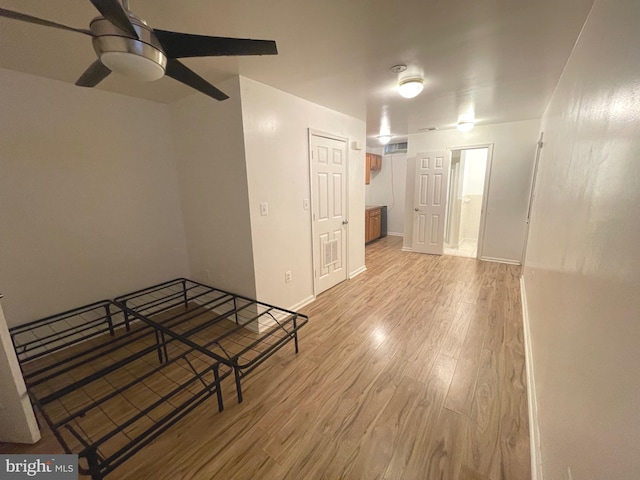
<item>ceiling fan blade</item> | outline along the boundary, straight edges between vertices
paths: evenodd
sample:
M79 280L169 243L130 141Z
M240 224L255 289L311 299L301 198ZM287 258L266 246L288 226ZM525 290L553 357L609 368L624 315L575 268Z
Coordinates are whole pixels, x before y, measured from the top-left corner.
M156 35L169 58L201 57L208 56L228 56L251 55L274 55L278 53L275 41L266 40L241 39L222 37L215 37L174 32L154 29Z
M165 74L170 77L207 95L219 101L230 98L228 96L181 63L177 60L169 58L167 61L166 70Z
M102 16L114 25L124 31L132 35L136 38L139 38L138 34L135 29L126 11L122 5L118 0L90 0L96 9L100 12Z
M85 34L93 37L93 34L88 30L71 27L54 22L29 15L14 11L2 8L0 8L0 17L4 17L34 24L56 28L69 31L72 31Z
M85 87L94 87L110 74L111 70L107 67L97 58L88 68L76 82L75 85Z

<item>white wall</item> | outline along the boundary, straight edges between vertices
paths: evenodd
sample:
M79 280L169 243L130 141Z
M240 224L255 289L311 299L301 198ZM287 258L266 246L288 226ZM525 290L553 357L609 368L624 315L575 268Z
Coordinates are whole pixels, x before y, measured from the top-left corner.
M479 236L479 229L481 217L482 199L482 195L465 195L462 200L461 211L460 232L462 239L477 241Z
M173 145L169 131L169 112L167 106L94 89L84 89L61 82L0 69L0 169L0 290L5 296L3 303L7 322L11 326L186 274L187 269L186 248L179 199Z
M464 168L462 192L462 196L473 195L483 195L484 191L484 183L488 150L489 149L475 149L462 151L465 159L464 164Z
M310 211L303 210L303 199L310 198L308 128L335 134L349 139L349 231L348 270L351 274L364 268L364 179L365 151L350 149L351 141L358 141L364 145L366 137L366 126L364 121L347 116L244 77L240 77L245 150L246 154L251 223L256 281L256 295L262 301L286 307L292 307L313 299L311 227ZM269 202L269 216L260 216L260 202ZM284 274L289 269L292 273L292 282L285 284Z
M479 229L481 218L482 202L485 182L485 178L488 149L484 148L480 149L463 150L462 154L464 158L464 169L462 187L461 224L460 229L462 238L464 239L477 241L479 236Z
M231 97L227 100L219 102L196 93L171 105L172 127L175 143L180 188L191 274L193 278L226 290L252 297L256 297L256 292L246 167L239 79L235 77L217 85Z
M493 144L493 158L486 216L486 226L482 258L520 263L523 247L535 150L540 120L527 120L523 121L475 127L472 131L465 133L453 129L415 134L409 135L408 145L407 182L404 247L411 248L413 228L413 204L415 169L415 155L420 153L487 144Z
M26 388L11 340L1 304L0 306L0 385L3 385L0 389L0 442L23 443L36 443L40 438L40 434Z
M640 43L640 3L636 0L597 0L561 78L543 120L545 143L542 152L524 272L537 405L542 471L546 480L566 478L567 467L571 468L574 479L635 479L640 477L640 415L638 411L640 395L640 257L638 243L640 232L640 65L637 59L637 47Z

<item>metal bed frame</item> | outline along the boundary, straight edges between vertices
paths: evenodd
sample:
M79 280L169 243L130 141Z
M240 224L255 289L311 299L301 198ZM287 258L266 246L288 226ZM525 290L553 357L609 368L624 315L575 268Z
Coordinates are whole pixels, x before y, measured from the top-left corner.
M308 322L307 316L224 291L184 278L180 278L119 297L113 301L105 300L12 328L10 332L30 398L66 452L79 454L79 472L96 480L102 479L211 396L217 396L218 412L224 410L220 382L233 373L239 402L243 400L241 379L292 340L298 353L298 329Z
M30 398L66 452L79 454L79 472L96 480L102 479L208 398L217 395L219 412L223 409L220 381L231 373L231 369L176 338L166 338L163 331L145 323L126 329L124 313L119 305L107 300L15 327L10 330Z
M128 329L133 318L146 322L183 341L191 341L193 346L232 368L234 372L238 402L243 400L241 380L288 342L293 340L296 354L299 350L297 331L309 321L307 316L222 290L185 278L180 278L115 298L115 302L121 305L125 313L125 322Z

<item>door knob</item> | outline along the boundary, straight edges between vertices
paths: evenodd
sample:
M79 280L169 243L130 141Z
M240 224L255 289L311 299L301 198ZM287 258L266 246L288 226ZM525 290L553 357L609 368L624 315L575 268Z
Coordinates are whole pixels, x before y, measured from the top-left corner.
M344 220L342 223L344 225L346 225L350 222L348 220Z
M420 208L416 207L413 209L417 212L420 210L418 209Z

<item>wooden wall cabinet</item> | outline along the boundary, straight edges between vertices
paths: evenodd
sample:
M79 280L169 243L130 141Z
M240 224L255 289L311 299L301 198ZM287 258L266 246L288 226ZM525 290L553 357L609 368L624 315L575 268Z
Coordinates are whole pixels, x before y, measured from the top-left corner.
M366 153L366 157L365 180L365 184L370 184L371 170L381 170L382 166L382 156L376 154Z
M365 184L368 185L370 184L370 178L371 174L370 170L371 164L371 154L367 153L366 156L365 178Z
M382 166L382 156L380 155L375 154L371 154L371 167L370 165L371 170L381 170Z
M381 234L381 209L378 207L370 207L365 212L365 243L368 243L379 238Z

